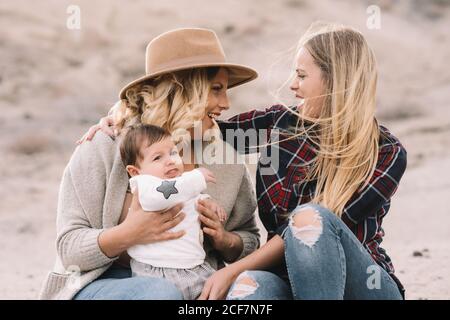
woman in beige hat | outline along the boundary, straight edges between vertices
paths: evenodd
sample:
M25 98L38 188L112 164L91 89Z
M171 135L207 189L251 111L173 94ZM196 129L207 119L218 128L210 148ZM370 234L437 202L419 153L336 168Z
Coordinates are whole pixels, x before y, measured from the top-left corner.
M178 205L164 212L144 212L136 198L128 192L128 177L121 160L117 139L112 139L106 134L97 134L92 141L78 146L65 169L60 188L57 212L57 257L54 269L48 275L40 294L41 299L181 299L181 292L165 278L131 277L126 249L134 245L180 238L184 232L170 232L172 228L180 223L184 217L184 213L179 214L182 206ZM118 133L137 123L151 124L165 128L175 137L192 151L190 142L195 138L194 133L200 132L200 141L203 146L208 146L209 142L201 142L202 138L217 125L213 119L229 108L226 89L254 80L257 75L255 71L247 67L226 62L224 52L214 32L204 29L179 29L162 34L150 42L146 51L146 74L123 88L120 93L120 100L111 110ZM259 235L254 216L256 201L248 171L244 164L213 164L197 163L198 154L192 152L185 163L185 172L201 166L210 170L218 180L215 185L208 184L206 192L215 199L215 203L205 200L198 205L201 221L204 225L206 261L215 269L248 255L259 247ZM214 150L224 150L235 153L227 144L212 135L210 143L214 143ZM228 215L228 221L223 225L213 210L218 204Z

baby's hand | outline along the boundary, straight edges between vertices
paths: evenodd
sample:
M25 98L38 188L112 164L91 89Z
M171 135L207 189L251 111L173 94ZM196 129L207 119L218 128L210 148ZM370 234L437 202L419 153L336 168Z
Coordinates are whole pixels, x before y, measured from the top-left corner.
M220 206L218 206L216 210L216 212L222 224L227 220L227 214L224 209Z
M223 209L221 205L219 205L216 201L211 198L207 198L203 200L201 200L208 204L209 209L216 214L217 217L222 225L226 222L227 218L227 214L225 210ZM217 221L215 218L213 220Z
M203 175L207 183L209 182L214 183L216 183L216 179L212 172L209 170L205 168L199 168L200 171Z

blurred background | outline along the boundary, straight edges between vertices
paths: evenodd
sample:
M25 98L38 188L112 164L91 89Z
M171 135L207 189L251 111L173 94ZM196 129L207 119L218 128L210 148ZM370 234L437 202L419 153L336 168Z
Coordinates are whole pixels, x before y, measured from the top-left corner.
M397 275L406 287L408 299L450 299L450 109L448 103L450 96L450 0L375 1L332 0L226 1L179 0L159 1L86 1L42 0L38 1L2 0L0 4L0 288L0 299L36 299L44 277L53 266L55 254L55 223L57 196L61 174L75 147L75 141L113 105L121 87L144 73L144 54L147 43L160 33L179 27L205 27L215 30L222 42L228 60L252 66L261 74L257 80L230 91L231 105L228 115L255 108L270 106L275 100L271 94L288 78L292 67L292 49L311 22L321 20L347 24L361 31L375 51L379 66L378 119L398 136L408 151L408 167L384 223L386 235L383 245L393 260ZM80 20L73 22L78 12Z

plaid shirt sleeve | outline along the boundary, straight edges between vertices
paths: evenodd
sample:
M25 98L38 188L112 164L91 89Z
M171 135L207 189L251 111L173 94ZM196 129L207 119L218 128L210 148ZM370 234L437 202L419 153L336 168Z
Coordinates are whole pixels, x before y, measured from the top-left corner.
M354 195L346 205L343 212L343 216L355 224L360 222L368 217L373 216L389 201L397 189L401 178L405 171L407 163L407 153L400 143L390 144L381 145L376 168L367 186L360 192L355 193Z
M270 130L276 121L286 110L285 106L277 105L261 110L254 110L236 115L226 120L217 120L223 139L236 148L239 153L251 153L259 151L259 145L266 143L270 134ZM245 140L244 150L240 150L238 140L244 138ZM250 130L255 130L255 139L249 138ZM265 129L269 131L264 134L261 130Z
M356 225L360 223L370 216L374 216L389 201L396 191L398 187L401 178L406 169L407 159L407 155L406 151L399 142L381 145L375 170L367 186L361 191L354 194L343 209L342 219L348 224L352 224ZM277 228L276 233L282 237L288 225L288 220Z

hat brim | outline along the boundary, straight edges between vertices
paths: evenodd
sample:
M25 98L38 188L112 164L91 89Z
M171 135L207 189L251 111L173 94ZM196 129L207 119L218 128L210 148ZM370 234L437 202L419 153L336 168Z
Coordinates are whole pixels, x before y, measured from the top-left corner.
M159 71L154 73L143 76L129 83L120 90L119 95L119 99L124 99L126 98L125 94L127 90L134 86L150 80L160 75L172 72L190 69L194 68L207 67L222 67L226 68L229 72L228 89L235 87L256 79L258 75L256 71L251 68L242 65L223 62L225 63L210 64L212 63L202 64L185 65L181 67L168 69Z

